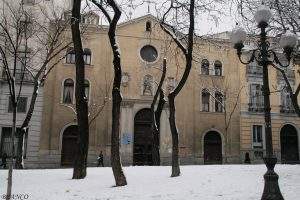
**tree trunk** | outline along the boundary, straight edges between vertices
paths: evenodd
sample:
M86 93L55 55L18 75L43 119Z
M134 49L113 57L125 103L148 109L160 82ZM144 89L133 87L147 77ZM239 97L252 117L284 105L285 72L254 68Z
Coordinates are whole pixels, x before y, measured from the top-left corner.
M160 121L161 113L165 102L164 99L164 95L162 90L162 86L166 75L166 59L164 59L163 62L163 68L162 75L152 102L151 105L151 112L152 118L151 122L152 142L153 145L152 152L153 165L158 166L160 165L160 161L159 144L159 129L158 125L160 125L161 124L156 123ZM157 101L158 97L159 96L160 96L159 103L156 110L155 112L155 105Z
M160 97L156 111L155 110L155 114L156 124L159 131L160 129L160 122L161 116L164 106L166 102L163 90L160 90Z
M101 0L99 4L99 2L95 0L91 1L99 8L106 18L109 23L109 28L108 35L111 47L113 54L114 78L112 93L112 121L111 144L111 163L114 176L116 184L116 186L122 186L127 185L126 178L123 172L122 167L120 155L120 148L119 150L120 143L119 139L120 135L120 114L121 104L122 98L120 90L122 74L121 63L121 59L120 50L116 40L116 32L117 24L121 16L121 11L117 3L113 0L107 0L107 4L113 9L113 13L114 15L112 19L110 15L107 11L107 8L103 8L103 3Z
M122 73L121 64L121 59L120 50L116 40L116 27L121 15L120 9L114 0L108 0L108 4L113 8L114 12L114 16L110 23L108 34L113 54L114 76L113 88L112 93L112 123L111 146L111 163L114 176L116 184L116 186L122 186L127 185L126 177L123 172L122 167L120 155L120 143L119 139L120 135L120 110L122 98L120 90Z
M37 100L39 86L37 81L35 81L34 84L34 88L32 94L29 108L27 112L26 117L20 129L20 141L17 150L16 160L15 167L17 169L23 169L22 160L23 162L23 156L22 158L23 150L23 139L27 131L29 123L32 117L35 106L36 98Z
M73 175L73 179L82 179L86 177L87 160L88 150L89 137L88 114L88 110L87 99L85 95L84 81L85 79L85 68L84 64L82 44L79 26L81 16L80 14L81 0L74 0L72 12L72 22L71 26L72 32L72 36L74 47L75 53L76 75L76 85L75 90L76 106L76 110L78 126L78 137L75 156Z
M160 165L160 127L160 123L161 115L165 102L163 90L159 89L160 97L156 110L154 113L155 118L154 119L152 118L152 126L151 124L153 139L153 146L152 153L153 161L153 165L158 166ZM153 121L155 121L155 125L153 122Z
M185 47L183 43L176 37L175 33L170 32L170 30L166 28L161 24L162 29L169 35L170 35L178 47L184 53L186 63L184 72L177 86L168 96L170 114L169 119L170 126L172 137L172 172L171 177L175 177L180 175L179 158L179 146L178 148L179 142L178 131L176 126L175 100L176 97L180 92L184 86L189 76L191 70L193 58L193 45L195 24L194 22L195 4L195 0L190 0L189 10L189 27L187 43L187 47Z
M180 175L179 158L179 149L178 145L179 145L178 131L176 126L175 111L175 97L174 97L171 92L169 96L168 95L169 103L169 112L170 110L169 120L172 137L172 172L171 177L176 177Z
M122 186L127 185L126 177L125 176L122 169L122 165L121 163L119 146L120 146L119 138L120 126L120 106L122 99L119 88L114 88L112 92L112 124L111 145L111 161L113 173L115 178L116 186ZM115 79L116 81L116 76Z
M24 135L22 129L18 136L19 140L18 138L17 151L15 165L15 169L23 169L22 160L23 160L22 157L23 141L23 137L25 134Z
M15 153L14 142L15 135L16 129L16 117L17 105L15 101L15 95L11 96L11 99L13 107L13 121L12 125L11 140L11 156L9 160L9 168L8 172L7 187L6 200L12 199L11 198L12 185L12 181L13 165L14 167L13 161Z
M162 100L163 97L160 96L159 103L159 104L157 107L156 111L154 111L154 106L156 102L155 98L154 98L152 103L151 106L152 122L151 123L152 141L153 146L152 151L153 166L159 166L160 164L160 153L159 149L160 143L160 128L159 130L161 114L163 107L164 103L165 103L164 99ZM157 94L160 90L162 89L158 89ZM163 91L162 94L163 95Z

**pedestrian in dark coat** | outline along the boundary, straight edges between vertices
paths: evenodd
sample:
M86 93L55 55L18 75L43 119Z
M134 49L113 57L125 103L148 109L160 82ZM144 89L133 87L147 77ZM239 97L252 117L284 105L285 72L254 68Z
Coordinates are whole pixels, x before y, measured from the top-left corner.
M250 164L251 163L250 156L248 152L246 152L245 155L245 159L244 163L246 164Z
M101 164L102 167L104 167L103 159L104 157L102 152L102 150L97 158L98 162L97 166L98 168Z

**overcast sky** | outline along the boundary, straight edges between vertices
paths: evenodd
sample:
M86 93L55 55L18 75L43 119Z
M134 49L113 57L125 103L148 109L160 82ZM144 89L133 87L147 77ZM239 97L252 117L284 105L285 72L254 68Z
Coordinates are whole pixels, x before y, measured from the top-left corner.
M203 14L198 17L196 21L196 33L200 35L202 35L222 32L225 31L231 31L234 27L235 26L237 17L236 13L236 8L235 6L230 4L226 4L219 7L219 9L223 11L225 14L220 15L212 12L213 13L207 14ZM122 6L122 9L124 9L126 13L122 15L122 21L128 20L131 12L131 17L132 19L138 17L148 14L148 5L149 4L145 3L144 4L137 7L132 8L126 4L126 6ZM156 3L150 3L149 6L150 13L155 16L157 16L155 5L159 4L161 2L165 0L155 0L157 1L151 1ZM119 0L119 4L124 2L129 0ZM138 0L132 0L136 5Z

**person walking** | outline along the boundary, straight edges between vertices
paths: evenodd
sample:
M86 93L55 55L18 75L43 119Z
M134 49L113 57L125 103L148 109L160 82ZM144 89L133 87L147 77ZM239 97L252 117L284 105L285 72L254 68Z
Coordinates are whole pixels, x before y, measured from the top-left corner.
M104 157L102 152L102 150L97 158L98 162L97 166L98 168L101 164L102 167L104 167L103 159Z

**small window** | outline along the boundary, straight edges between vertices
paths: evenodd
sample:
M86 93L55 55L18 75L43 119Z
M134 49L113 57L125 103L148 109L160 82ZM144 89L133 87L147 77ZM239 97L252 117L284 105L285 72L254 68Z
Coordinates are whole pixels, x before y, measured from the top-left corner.
M27 99L29 98L25 97L19 97L19 99L17 105L17 113L25 113L27 109ZM9 113L13 112L13 106L11 101L11 97L9 97L9 102L8 111Z
M201 65L201 74L205 75L209 75L209 61L207 59L203 59L205 60L202 60Z
M72 104L73 102L74 85L74 81L71 79L67 79L64 81L63 88L63 103L68 104Z
M88 80L84 80L86 81L84 83L85 95L87 99L88 102L89 100L90 88L90 84Z
M152 62L156 61L156 60L158 57L158 53L155 47L154 47L150 45L145 45L147 46L142 47L141 51L140 49L140 54L142 59L147 62Z
M214 66L215 75L218 76L222 76L222 63L219 61L215 61Z
M69 48L67 51L66 59L66 63L70 64L74 64L75 62L75 50L73 48Z
M146 96L152 96L153 94L153 77L151 75L147 75L144 77L143 84L143 92L142 94Z
M252 133L253 147L256 148L263 148L263 138L262 134L263 128L262 130L262 125L253 125Z
M22 0L22 4L26 5L29 4L33 5L35 2L35 0Z
M20 26L19 24L20 31L22 35L22 37L26 37L24 36L28 37L32 32L32 27L33 29L31 22L30 23L29 19L25 20L20 21Z
M85 54L83 54L84 62L86 65L90 65L91 63L91 54L92 54L90 49L86 48L85 48L83 53Z
M12 128L10 127L2 127L1 142L0 155L1 157L4 153L9 157L11 157L12 147L11 138ZM17 149L19 145L21 129L17 127L16 132L14 139L14 144L15 150L14 154L16 157L18 150L19 149Z
M206 90L208 89L203 89L202 92L202 111L207 112L209 112L209 103L210 95L208 91Z
M218 92L216 92L215 95L215 112L223 112L223 97L222 93Z
M151 32L152 28L152 26L151 21L147 21L146 24L146 31L147 31Z

